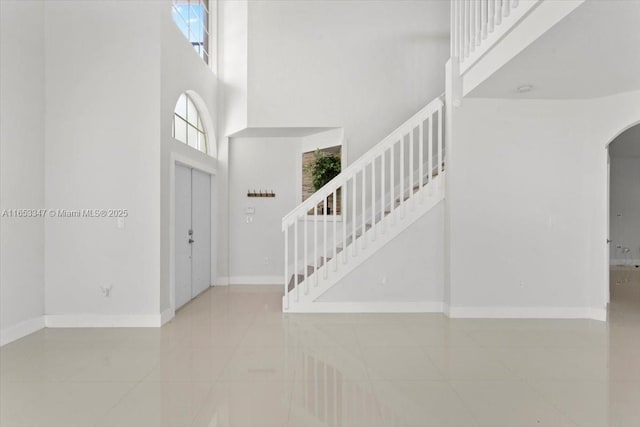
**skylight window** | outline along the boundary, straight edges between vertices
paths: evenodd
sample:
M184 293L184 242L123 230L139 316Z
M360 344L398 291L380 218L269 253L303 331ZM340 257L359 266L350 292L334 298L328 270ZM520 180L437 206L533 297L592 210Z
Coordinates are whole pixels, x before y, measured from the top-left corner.
M210 63L210 28L209 24L210 18L210 0L173 0L172 16L175 23L203 60L208 64Z

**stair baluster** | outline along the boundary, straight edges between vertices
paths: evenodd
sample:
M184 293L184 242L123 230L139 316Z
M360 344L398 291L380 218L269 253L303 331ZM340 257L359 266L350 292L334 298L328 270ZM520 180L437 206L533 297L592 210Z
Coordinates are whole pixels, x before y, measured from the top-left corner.
M437 98L416 114L283 218L285 291L283 306L284 311L296 311L299 306L311 302L384 245L439 202L444 197L443 172L443 147L444 105L441 98ZM299 226L305 227L300 234ZM324 217L318 218L320 210ZM299 290L304 285L303 293Z

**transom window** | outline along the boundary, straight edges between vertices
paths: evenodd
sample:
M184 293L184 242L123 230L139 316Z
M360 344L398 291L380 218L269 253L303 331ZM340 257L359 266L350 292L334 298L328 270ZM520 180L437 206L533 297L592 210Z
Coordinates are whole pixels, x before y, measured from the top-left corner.
M210 17L210 0L173 0L173 7L172 12L173 20L204 61L208 64L210 63L210 29L209 25ZM215 6L215 0L212 1Z
M183 93L179 98L174 111L173 136L176 140L180 141L204 153L208 153L208 147L205 129L199 113L193 101L188 95Z

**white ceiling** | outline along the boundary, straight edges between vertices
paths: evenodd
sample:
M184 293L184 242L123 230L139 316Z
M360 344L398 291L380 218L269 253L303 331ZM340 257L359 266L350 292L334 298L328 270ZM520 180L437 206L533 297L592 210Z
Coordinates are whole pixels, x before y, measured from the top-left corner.
M640 0L588 0L475 89L468 96L498 98L530 98L573 99L598 97L640 89ZM529 83L535 87L530 93L517 94L516 87Z
M631 157L640 158L640 124L628 129L622 133L615 139L614 139L610 145L610 153L612 157Z

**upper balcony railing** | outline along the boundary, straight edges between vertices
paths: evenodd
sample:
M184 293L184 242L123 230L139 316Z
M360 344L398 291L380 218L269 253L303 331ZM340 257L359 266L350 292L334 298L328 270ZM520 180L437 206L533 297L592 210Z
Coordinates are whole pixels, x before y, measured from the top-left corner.
M451 21L452 32L451 41L451 56L458 59L460 67L460 73L464 73L510 31L523 18L543 0L452 0Z

